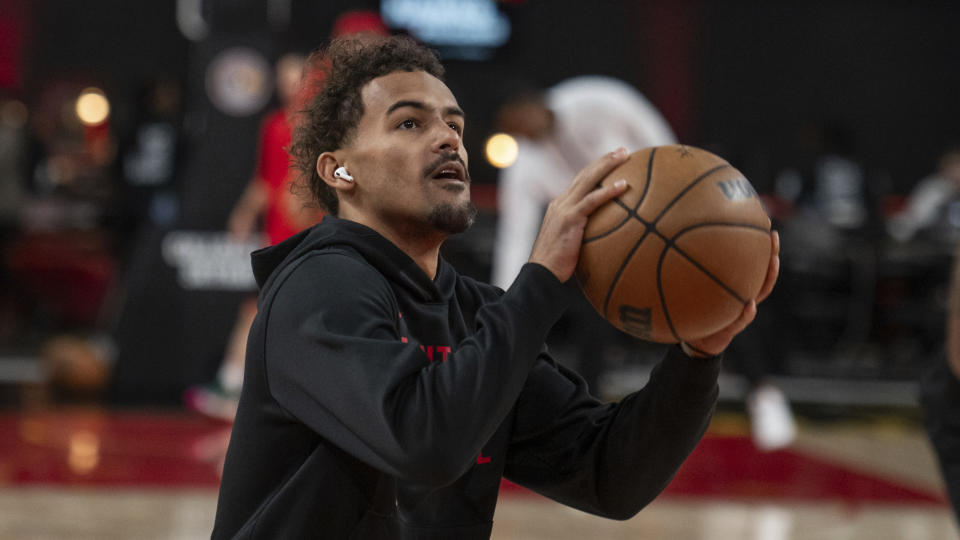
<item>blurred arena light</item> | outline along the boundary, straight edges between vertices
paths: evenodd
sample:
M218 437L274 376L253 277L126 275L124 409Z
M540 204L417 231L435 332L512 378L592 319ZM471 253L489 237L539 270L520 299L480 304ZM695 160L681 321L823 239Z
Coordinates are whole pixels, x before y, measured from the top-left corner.
M494 167L501 168L505 168L510 166L516 161L518 154L518 143L513 137L505 133L496 133L487 140L485 147L486 156L488 160Z
M83 89L76 101L75 108L76 115L84 125L91 126L95 126L103 123L109 117L110 111L110 104L102 90L94 87Z

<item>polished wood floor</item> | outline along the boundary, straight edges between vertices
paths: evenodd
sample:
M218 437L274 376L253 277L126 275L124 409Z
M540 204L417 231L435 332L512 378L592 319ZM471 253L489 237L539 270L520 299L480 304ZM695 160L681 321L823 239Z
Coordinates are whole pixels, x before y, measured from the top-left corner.
M958 540L957 527L946 504L933 455L917 424L895 418L837 422L801 421L800 437L789 449L764 454L753 449L742 416L718 414L708 434L664 494L640 514L625 523L601 519L562 506L506 483L495 519L493 538L500 540L635 539L708 540ZM112 412L90 409L0 414L0 539L189 539L209 537L215 506L218 461L229 427L188 413Z

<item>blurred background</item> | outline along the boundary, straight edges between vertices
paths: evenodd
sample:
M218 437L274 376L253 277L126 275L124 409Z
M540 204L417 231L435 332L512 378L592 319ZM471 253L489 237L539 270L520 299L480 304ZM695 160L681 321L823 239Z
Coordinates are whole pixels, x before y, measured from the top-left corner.
M518 87L546 89L572 77L597 74L626 82L651 102L681 142L716 152L750 178L782 236L781 280L750 337L739 340L721 380L721 405L714 427L663 498L628 524L602 522L564 509L507 483L494 538L958 538L935 457L923 432L918 381L929 363L943 361L948 290L960 223L960 58L960 6L948 1L817 2L761 1L388 0L361 2L305 0L154 0L133 3L114 0L0 0L0 418L0 538L201 538L209 535L228 421L188 403L184 395L217 379L243 304L255 291L248 254L264 240L229 234L226 224L257 168L261 123L280 104L273 66L287 52L308 53L351 24L411 35L437 50L447 69L447 82L467 114L473 197L481 212L473 229L448 241L443 253L462 273L489 281L496 247L499 178L512 159L490 145L501 105ZM585 369L598 395L614 400L641 386L660 352L657 346L624 342L599 363L586 367L562 322L552 339L561 360ZM758 442L749 396L762 382L775 388L792 426L773 448Z

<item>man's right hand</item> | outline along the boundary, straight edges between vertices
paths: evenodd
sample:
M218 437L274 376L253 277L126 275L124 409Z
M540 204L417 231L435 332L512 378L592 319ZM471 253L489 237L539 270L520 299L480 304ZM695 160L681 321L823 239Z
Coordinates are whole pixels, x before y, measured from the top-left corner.
M626 180L622 179L603 188L593 189L612 170L627 160L627 152L623 147L594 161L579 173L565 192L553 200L548 207L537 238L534 244L529 261L540 264L550 270L561 282L565 282L572 276L578 261L584 230L590 215L603 204L625 192L628 186Z

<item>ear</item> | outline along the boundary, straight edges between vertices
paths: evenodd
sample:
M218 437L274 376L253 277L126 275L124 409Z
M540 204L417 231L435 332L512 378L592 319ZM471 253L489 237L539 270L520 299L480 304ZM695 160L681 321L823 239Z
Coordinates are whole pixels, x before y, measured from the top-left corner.
M320 177L326 184L339 191L351 191L356 183L344 180L334 175L334 171L343 164L332 152L324 152L318 157L316 166L317 172Z

